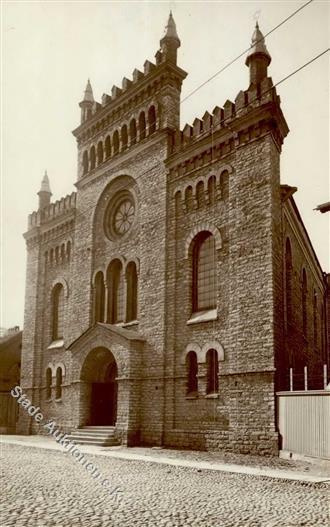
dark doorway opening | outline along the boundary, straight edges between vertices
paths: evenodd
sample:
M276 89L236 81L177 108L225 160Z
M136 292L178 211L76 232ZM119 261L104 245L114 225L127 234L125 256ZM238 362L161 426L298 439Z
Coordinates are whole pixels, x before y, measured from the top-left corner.
M90 352L86 358L82 368L81 379L85 384L86 388L82 393L82 407L87 408L82 417L82 423L87 425L96 426L115 426L117 417L117 399L118 395L117 376L118 374L116 362L111 352L105 348L97 348Z
M91 406L90 425L97 425L101 426L110 425L114 426L116 422L117 412L117 383L116 379L117 375L116 363L113 363L109 365L104 382L98 382L92 383L91 390Z

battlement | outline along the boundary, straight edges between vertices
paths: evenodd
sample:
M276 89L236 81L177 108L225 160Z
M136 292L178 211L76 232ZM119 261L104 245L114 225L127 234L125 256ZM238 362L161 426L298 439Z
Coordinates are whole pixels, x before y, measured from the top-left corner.
M267 77L260 83L256 85L252 84L248 90L240 91L236 97L234 102L228 100L224 103L223 108L216 106L211 114L207 110L201 119L196 117L192 124L186 124L183 129L176 132L173 141L172 154L183 150L192 144L205 138L223 129L228 129L229 124L247 114L253 110L266 104L272 102L280 106L280 99L277 94L271 78Z
M182 82L187 73L177 66L177 50L180 44L172 14L170 13L164 36L160 41L160 47L155 55L155 63L148 60L144 61L143 70L134 69L131 78L123 77L121 86L113 85L110 93L104 93L100 102L95 101L91 84L88 80L83 99L79 104L81 111L81 124L72 132L79 144L87 142L105 128L116 124L131 112L135 114L137 109L151 99L165 86L172 85L176 90L180 90Z
M32 212L28 217L28 228L29 230L42 224L49 222L55 218L63 217L76 208L76 192L75 192L62 198L50 204L46 207L44 209Z
M120 97L124 95L129 91L134 89L138 83L139 83L147 77L156 69L156 65L148 60L146 60L144 64L144 70L142 73L139 69L134 69L132 76L132 80L128 79L127 77L123 77L122 82L120 87L113 85L111 91L111 95L104 93L102 97L101 103L94 101L90 114L88 116L87 120L90 119L104 108L107 107L116 101L117 102Z

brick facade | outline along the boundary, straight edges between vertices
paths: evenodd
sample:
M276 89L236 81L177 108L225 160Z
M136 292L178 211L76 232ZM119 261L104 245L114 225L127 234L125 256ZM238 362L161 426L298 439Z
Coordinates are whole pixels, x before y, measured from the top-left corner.
M89 82L81 104L81 125L73 132L78 144L77 193L50 204L50 189L41 189L39 210L30 215L26 237L28 254L21 383L26 394L42 409L45 416L56 420L66 431L90 423L93 412L93 384L102 383L107 369L116 364L118 386L116 432L123 444L145 444L229 450L267 454L279 450L275 416L275 388L284 387L287 369L303 362L316 363L326 350L325 316L323 275L293 200L290 188L280 184L279 162L282 143L288 131L276 91L266 71L270 58L257 27L247 62L252 80L248 90L239 92L234 102L229 101L180 130L180 90L186 74L175 62L180 43L172 16L156 56L156 65L146 61L143 72L134 69L132 81L123 78L122 88L113 87L111 95L104 95L101 103L95 102ZM191 296L195 237L204 232L214 240L214 307L193 313ZM55 285L62 284L64 297L64 338L52 338L52 292ZM291 239L294 278L292 297L294 317L287 323L285 277L285 239ZM130 264L137 270L137 320L127 320L126 309L131 294L127 285ZM301 273L304 265L308 276L307 308L308 334L301 340ZM215 350L218 363L218 393L208 393L208 350ZM198 389L192 394L187 393L187 353L196 353ZM318 330L316 348L312 343L314 288L317 295ZM21 413L20 428L22 432L38 432L37 425ZM56 370L62 370L62 394L56 398ZM52 387L46 387L46 368L51 369ZM124 212L133 210L131 224ZM120 269L116 283L113 268Z

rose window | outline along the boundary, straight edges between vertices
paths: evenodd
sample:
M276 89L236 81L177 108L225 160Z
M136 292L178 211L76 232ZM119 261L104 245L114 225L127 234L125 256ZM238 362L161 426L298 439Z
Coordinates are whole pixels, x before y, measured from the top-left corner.
M115 210L113 217L113 224L114 230L117 235L123 235L128 232L132 225L134 220L135 210L134 205L130 199L126 199L120 203Z
M111 240L115 240L128 235L136 219L136 204L134 196L129 190L127 189L120 191L116 194L110 200L104 215L104 228L106 236Z

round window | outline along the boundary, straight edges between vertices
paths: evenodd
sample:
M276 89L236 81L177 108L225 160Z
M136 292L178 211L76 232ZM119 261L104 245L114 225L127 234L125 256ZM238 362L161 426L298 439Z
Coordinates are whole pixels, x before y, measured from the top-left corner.
M118 204L114 212L113 217L113 229L116 234L120 236L128 232L133 224L135 214L135 210L134 203L129 199L125 198Z
M130 230L134 222L136 209L134 199L131 193L125 190L116 195L110 202L106 210L104 221L105 234L111 239L115 239L126 235Z

